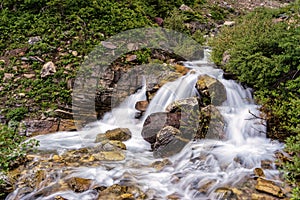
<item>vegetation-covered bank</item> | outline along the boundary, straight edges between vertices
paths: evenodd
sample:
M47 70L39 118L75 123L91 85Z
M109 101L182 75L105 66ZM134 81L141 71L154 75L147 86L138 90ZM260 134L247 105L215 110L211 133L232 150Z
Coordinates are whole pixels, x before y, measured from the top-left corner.
M286 172L286 177L296 186L294 190L295 199L299 199L300 165L299 154L300 156L300 54L300 4L297 0L296 2L286 7L279 9L259 9L241 18L233 28L224 27L218 37L212 39L211 44L213 48L212 60L225 70L236 75L238 80L254 88L257 101L262 104L263 118L267 120L267 134L270 138L277 139L282 141L286 139L286 151L293 156L291 162L287 162L284 166Z

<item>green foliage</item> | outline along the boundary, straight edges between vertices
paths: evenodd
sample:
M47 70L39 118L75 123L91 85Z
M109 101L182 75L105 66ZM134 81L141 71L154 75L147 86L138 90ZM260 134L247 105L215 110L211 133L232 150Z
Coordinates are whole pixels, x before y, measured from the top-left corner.
M187 23L188 18L184 13L179 11L180 10L174 9L171 15L165 19L164 24L165 27L169 29L175 30L179 32L188 33L188 30L185 24L186 21Z
M287 138L286 143L286 150L294 155L292 162L284 164L284 169L286 170L287 178L291 183L298 184L294 191L294 199L300 199L299 190L300 164L299 160L300 150L300 87L300 47L299 6L300 4L297 0L293 5L278 9L259 9L245 16L233 27L224 27L220 34L209 43L213 48L212 58L215 63L222 66L224 70L228 71L236 75L240 81L254 87L256 99L263 105L262 110L265 114L267 122L268 136L282 141ZM225 64L221 62L225 52L230 55L229 62ZM282 16L288 16L283 20Z
M32 140L24 141L25 137L23 137L19 135L12 129L4 125L0 125L0 173L4 174L9 170L14 168L21 164L25 161L25 157L27 152L33 150L38 144L37 140ZM4 182L4 181L0 179L0 187ZM2 194L0 191L0 198Z
M6 115L7 119L15 121L19 121L22 120L28 111L28 109L24 107L21 107L17 108L9 110L9 111Z
M290 162L285 163L284 167L282 168L286 171L285 175L288 180L293 184L296 186L293 190L293 199L299 199L300 197L300 151L300 134L298 134L298 135L290 137L286 140L286 151L290 152L294 152L293 153L292 161Z

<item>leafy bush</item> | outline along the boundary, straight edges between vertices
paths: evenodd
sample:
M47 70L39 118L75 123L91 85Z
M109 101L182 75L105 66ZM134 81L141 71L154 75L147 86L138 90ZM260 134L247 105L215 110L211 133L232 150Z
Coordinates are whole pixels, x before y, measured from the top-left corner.
M11 109L6 115L7 119L15 121L19 121L22 120L28 111L28 109L24 107L18 107L20 108Z
M0 175L5 173L9 170L14 168L23 163L25 160L26 153L31 150L39 144L36 140L31 140L24 142L25 137L23 137L19 135L12 129L4 125L0 125ZM4 182L5 181L0 179L0 186L4 183ZM0 197L3 195L1 191L0 193Z
M224 27L220 34L209 43L213 48L212 58L214 62L221 66L224 70L235 74L240 81L254 87L256 99L263 105L262 110L267 121L268 136L274 139L278 139L282 141L286 139L286 150L294 155L291 163L286 163L284 169L286 170L287 178L290 182L298 185L294 190L295 199L299 199L299 178L300 132L300 62L300 31L299 8L300 3L298 0L290 6L279 9L259 9L245 16L233 27ZM230 60L226 63L222 63L223 55L230 54Z

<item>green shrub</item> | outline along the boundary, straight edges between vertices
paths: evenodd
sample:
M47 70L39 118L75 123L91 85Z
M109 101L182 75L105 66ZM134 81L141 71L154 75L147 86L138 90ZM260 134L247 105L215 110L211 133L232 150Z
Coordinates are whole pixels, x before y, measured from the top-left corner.
M0 124L0 174L5 174L7 171L12 169L23 163L26 159L25 158L27 152L34 149L38 144L39 143L35 140L24 141L25 137L23 137L19 135L12 129L4 125ZM0 189L3 182L5 181L0 179ZM0 197L5 194L3 194L0 190Z
M293 199L295 199L295 200L300 198L300 134L298 134L298 135L290 137L286 140L286 151L291 152L293 152L292 162L286 162L283 168L284 169L286 173L285 174L286 178L293 184L296 186L293 190Z
M28 112L28 109L24 107L20 107L18 108L17 108L9 110L9 111L6 115L7 119L15 121L21 121Z

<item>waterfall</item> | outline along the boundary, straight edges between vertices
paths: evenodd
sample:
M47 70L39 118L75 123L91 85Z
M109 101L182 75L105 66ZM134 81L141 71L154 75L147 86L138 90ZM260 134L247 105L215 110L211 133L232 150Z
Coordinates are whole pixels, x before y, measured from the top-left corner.
M246 89L234 81L223 79L223 71L212 66L206 56L203 60L195 62L185 62L186 66L192 69L189 73L173 82L167 83L161 87L151 102L143 118L139 120L135 119L135 102L145 100L146 80L142 89L127 98L120 106L105 114L104 119L89 125L83 130L76 132L62 132L34 137L41 142L39 150L56 151L60 154L69 149L76 149L95 145L94 141L97 134L117 127L128 128L132 131L132 138L125 143L127 147L125 162L106 163L110 170L102 166L74 167L66 177L79 177L92 179L96 185L108 186L124 182L125 177L129 176L130 181L147 193L149 199L165 199L169 195L175 193L179 194L181 199L187 200L192 199L213 199L218 198L213 191L217 188L228 185L234 185L247 176L251 175L254 168L261 167L261 160L267 160L274 161L274 152L283 148L281 143L269 141L266 137L266 131L265 122L253 116L259 116L259 106L254 103L250 88ZM181 152L169 158L172 164L161 170L157 170L149 166L156 160L150 151L150 145L141 136L142 125L146 117L152 113L163 111L173 101L197 95L195 88L197 77L202 74L206 74L220 81L226 89L227 99L222 105L217 107L225 121L226 140L205 139L188 143ZM85 199L96 199L98 194L93 190L89 190L82 193L76 193L72 191L65 191L57 192L48 196L35 196L40 190L36 190L24 195L21 199L28 200L33 198L47 200L59 195L70 200ZM269 169L264 171L268 179L279 173L274 169ZM7 200L12 200L21 189L18 189L7 197ZM200 192L199 188L209 185L206 193Z

